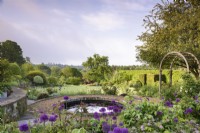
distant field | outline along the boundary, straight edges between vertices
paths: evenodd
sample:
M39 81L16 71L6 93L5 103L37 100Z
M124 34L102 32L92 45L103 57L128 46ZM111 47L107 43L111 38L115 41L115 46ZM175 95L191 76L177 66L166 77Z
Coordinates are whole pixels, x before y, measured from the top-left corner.
M144 74L159 74L159 70L122 70L118 71L121 73L125 72L126 74L131 76L133 81L135 81L139 80L139 75ZM182 75L183 74L187 71L181 70L173 70L173 74L172 78L173 82L174 83L178 82ZM169 82L169 70L164 70L163 69L162 74L165 74L166 76L167 82Z

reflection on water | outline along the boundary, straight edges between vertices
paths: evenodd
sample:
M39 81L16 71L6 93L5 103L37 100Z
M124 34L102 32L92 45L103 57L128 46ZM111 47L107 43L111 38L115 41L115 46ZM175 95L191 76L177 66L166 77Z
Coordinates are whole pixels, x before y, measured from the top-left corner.
M87 113L96 113L94 112L102 113L99 111L101 108L105 108L106 109L105 114L106 112L110 112L110 110L107 110L107 108L102 106L87 106L84 108L77 107L73 107L67 110L70 112L85 112L85 108L87 111Z

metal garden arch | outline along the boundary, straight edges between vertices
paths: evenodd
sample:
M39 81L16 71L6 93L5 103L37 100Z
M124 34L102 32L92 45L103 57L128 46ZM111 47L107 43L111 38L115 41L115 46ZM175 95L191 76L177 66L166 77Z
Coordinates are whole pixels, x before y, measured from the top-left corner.
M180 52L172 51L174 52L170 52L165 55L162 59L160 63L159 72L159 95L161 96L162 79L162 66L164 61L167 57L172 56L174 57L170 65L170 87L172 84L172 68L174 64L174 60L178 58L184 59L183 60L185 64L186 70L189 74L190 70L190 63L196 63L196 64L198 67L198 75L200 78L200 67L198 59L191 53L187 52Z

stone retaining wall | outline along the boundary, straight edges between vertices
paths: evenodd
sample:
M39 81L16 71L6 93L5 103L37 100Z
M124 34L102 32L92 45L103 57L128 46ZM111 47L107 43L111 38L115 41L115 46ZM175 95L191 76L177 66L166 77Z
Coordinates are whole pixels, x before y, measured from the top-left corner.
M18 120L20 117L21 116L24 114L27 109L27 99L26 92L23 90L18 88L14 88L13 91L13 93L8 97L4 99L0 99L0 123L3 122L7 122L5 123Z

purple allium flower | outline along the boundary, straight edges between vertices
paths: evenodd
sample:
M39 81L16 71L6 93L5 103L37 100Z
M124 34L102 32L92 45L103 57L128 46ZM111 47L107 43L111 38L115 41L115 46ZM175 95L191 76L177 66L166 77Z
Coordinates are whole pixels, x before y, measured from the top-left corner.
M101 108L99 111L103 113L107 110L105 108Z
M102 128L103 132L107 133L108 132L110 131L110 125L109 125L105 122L102 123Z
M94 114L94 118L98 120L99 120L100 117L98 113L96 111Z
M64 104L61 104L59 108L60 111L64 109Z
M107 115L108 114L104 112L103 111L102 116L106 117Z
M128 133L128 129L126 128L121 128L121 133Z
M52 103L52 107L56 107L58 105L54 103L53 105Z
M118 117L114 116L113 115L112 120L117 120L117 118Z
M113 116L115 114L112 112L108 112L109 117L110 116Z
M68 96L64 96L63 98L64 100L68 100L70 98Z
M115 105L116 105L116 101L114 100L112 100L112 104Z
M157 116L161 116L163 113L161 111L157 111Z
M194 95L194 100L198 100L198 95L196 95L195 97Z
M55 115L51 115L49 118L50 123L51 122L55 122L57 117Z
M48 119L48 115L44 113L45 114L41 114L40 117L40 122L46 122Z
M189 114L193 112L192 108L187 108L184 113L187 114Z
M38 119L34 119L33 122L35 124L39 123L38 122Z
M119 126L123 126L123 122L121 122L120 121Z
M109 110L113 110L113 106L108 106L107 109Z
M112 124L111 129L112 127L112 130L116 127L118 126L116 124Z
M174 122L178 123L176 122L178 122L178 118L175 117L174 120Z
M114 106L113 111L113 112L118 113L119 112L119 108L116 106Z
M25 132L29 130L28 124L24 123L24 124L19 125L19 130L23 132Z
M109 131L108 133L113 133L113 131Z
M121 129L119 127L115 127L113 131L113 133L121 133Z
M180 102L180 98L176 98L176 101L177 103Z
M169 107L173 107L173 105L171 101L166 101L164 105Z

